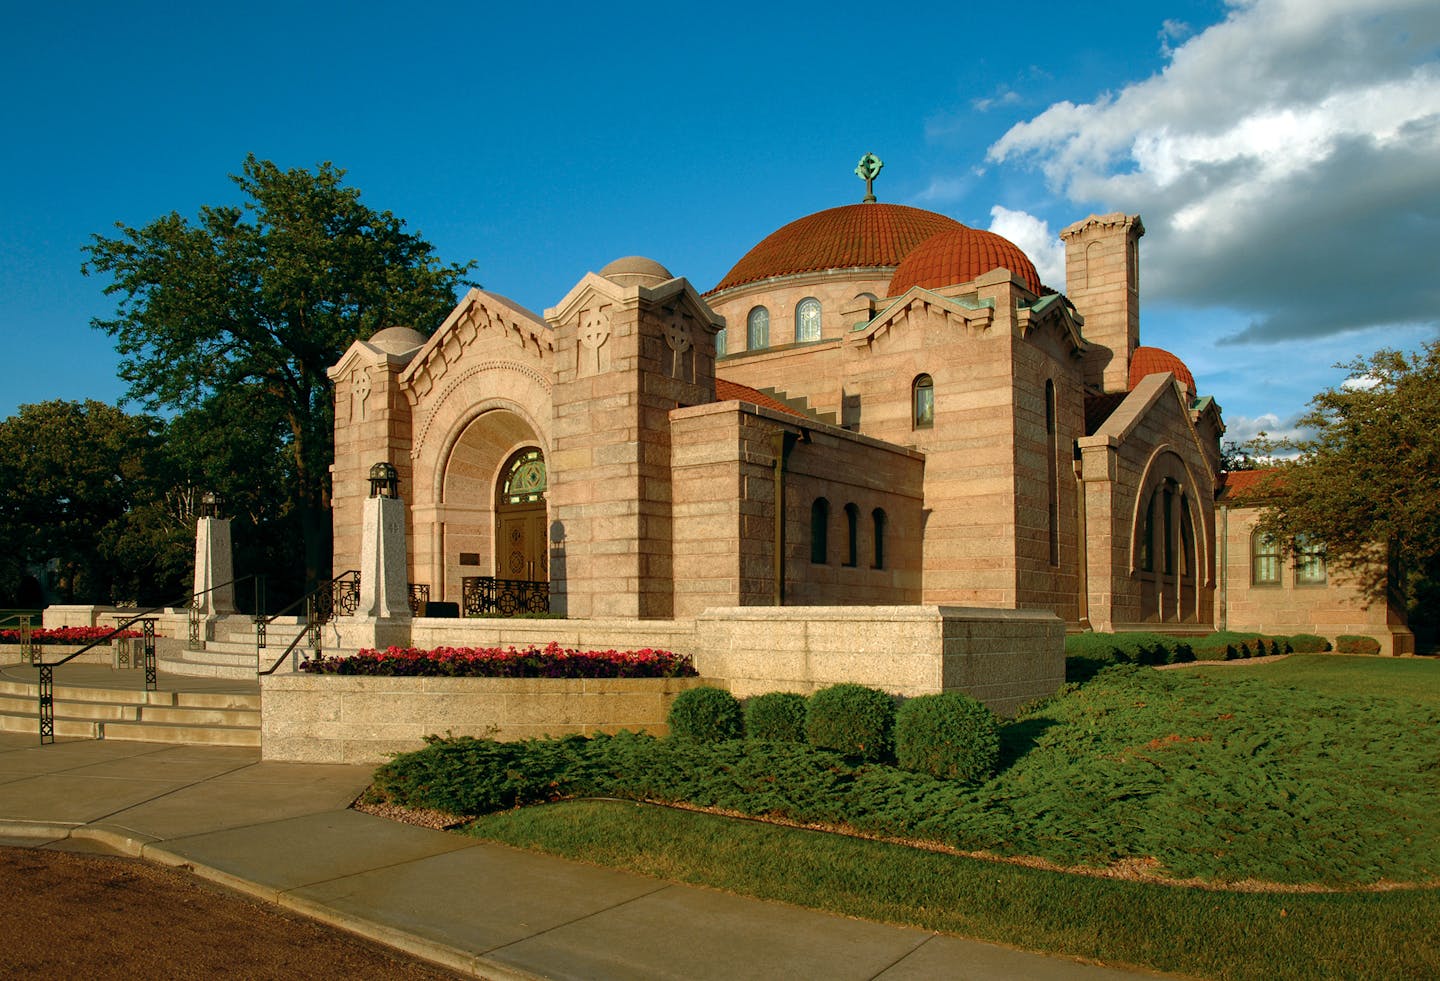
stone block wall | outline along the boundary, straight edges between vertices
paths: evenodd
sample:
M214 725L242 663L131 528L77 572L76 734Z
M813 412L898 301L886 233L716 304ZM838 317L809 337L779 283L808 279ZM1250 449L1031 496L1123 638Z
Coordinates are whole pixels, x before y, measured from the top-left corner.
M1297 583L1293 558L1280 556L1280 582L1275 585L1254 585L1252 581L1252 538L1261 508L1221 508L1220 514L1224 534L1220 589L1220 619L1228 629L1272 633L1314 633L1333 641L1341 634L1369 636L1379 642L1382 655L1414 654L1414 637L1400 617L1384 603L1370 603L1343 577L1328 570L1325 584Z
M658 735L665 735L668 707L678 693L705 683L700 679L591 679L396 678L295 674L262 678L262 755L265 759L324 763L375 764L385 762L392 753L421 749L425 736L435 733L509 740L642 729Z

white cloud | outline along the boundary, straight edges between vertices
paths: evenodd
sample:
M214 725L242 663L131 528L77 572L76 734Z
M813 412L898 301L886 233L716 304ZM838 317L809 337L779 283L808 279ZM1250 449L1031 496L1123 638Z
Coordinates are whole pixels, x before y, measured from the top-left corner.
M1065 274L1063 244L1056 233L1051 232L1048 223L1026 212L996 205L991 208L991 222L989 230L1009 240L1019 247L1034 263L1043 283L1058 289L1063 287Z
M1062 102L1011 128L988 152L992 162L1025 160L1039 166L1053 189L1099 210L1140 211L1150 232L1142 247L1147 297L1191 306L1224 305L1249 312L1251 321L1233 340L1264 342L1329 334L1383 324L1435 324L1440 295L1433 245L1440 235L1440 4L1428 0L1232 0L1227 19L1169 49L1169 62L1161 73L1085 104ZM1183 37L1180 26L1166 23L1161 42Z
M1283 420L1277 415L1272 413L1265 413L1253 418L1239 415L1225 418L1226 430L1223 439L1225 443L1233 443L1237 446L1244 446L1263 434L1268 440L1297 439L1309 434L1297 426L1294 418Z

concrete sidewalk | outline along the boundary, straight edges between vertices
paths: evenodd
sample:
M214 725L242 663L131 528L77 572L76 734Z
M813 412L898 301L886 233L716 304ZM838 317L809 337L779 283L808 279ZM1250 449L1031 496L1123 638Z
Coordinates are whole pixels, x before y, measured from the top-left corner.
M0 845L36 846L64 839L180 867L245 892L469 974L489 978L746 978L909 979L913 978L1098 979L1136 977L1137 973L1107 969L918 930L883 925L577 863L393 822L347 808L370 779L368 767L261 762L256 749L77 740L40 748L34 736L0 734Z

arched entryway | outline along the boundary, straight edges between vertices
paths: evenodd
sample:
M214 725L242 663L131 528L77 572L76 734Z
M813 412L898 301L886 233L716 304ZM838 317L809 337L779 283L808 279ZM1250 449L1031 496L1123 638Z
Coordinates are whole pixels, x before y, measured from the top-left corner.
M549 573L546 496L547 476L543 443L526 419L505 407L483 411L466 424L448 449L438 484L439 505L435 508L435 553L442 556L446 599L459 602L462 613L540 611L547 610ZM523 584L512 588L502 604L498 600L506 582ZM476 601L476 588L485 594Z

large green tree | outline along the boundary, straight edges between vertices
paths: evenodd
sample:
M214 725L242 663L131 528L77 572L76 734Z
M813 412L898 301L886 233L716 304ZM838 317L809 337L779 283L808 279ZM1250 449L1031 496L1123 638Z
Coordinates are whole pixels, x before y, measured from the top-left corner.
M94 235L83 270L111 276L106 294L119 297L115 318L93 320L93 325L115 337L130 396L149 408L202 411L211 423L237 435L233 445L251 448L258 486L270 482L257 471L277 466L265 443L286 453L284 491L303 538L305 578L312 583L327 573L329 562L328 467L332 460L333 395L325 372L353 341L395 324L430 330L449 311L471 265L447 265L394 214L365 206L357 189L343 185L344 171L324 162L313 170L284 169L250 155L234 180L243 195L242 205L203 207L194 222L172 212L139 229L120 224L116 237Z
M55 589L62 600L99 603L172 600L181 593L190 561L194 522L187 504L168 492L175 479L165 455L164 422L155 418L131 415L104 403L54 401L22 406L17 414L0 422L0 551L0 592L16 597L20 582L34 566L51 566Z
M1293 547L1302 538L1323 544L1328 564L1357 584L1372 601L1394 600L1411 609L1412 625L1429 631L1435 620L1436 583L1440 580L1440 341L1430 341L1414 354L1388 349L1346 365L1350 376L1345 382L1316 396L1299 424L1306 438L1259 443L1260 453L1292 452L1299 455L1282 463L1260 490L1269 505L1260 526Z

